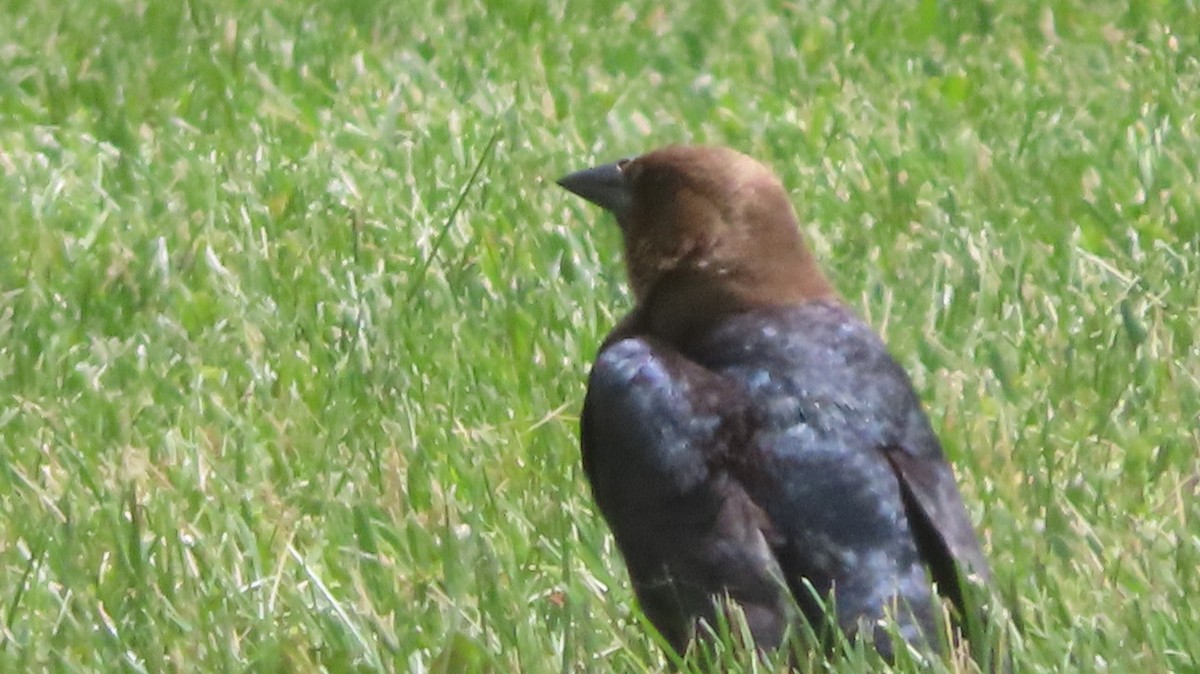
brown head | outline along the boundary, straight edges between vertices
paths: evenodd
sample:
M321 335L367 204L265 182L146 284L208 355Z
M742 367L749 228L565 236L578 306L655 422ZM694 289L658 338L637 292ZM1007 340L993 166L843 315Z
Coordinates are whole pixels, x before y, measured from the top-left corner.
M835 296L835 291L823 275L802 238L786 191L767 167L747 156L727 148L670 146L633 158L573 173L557 181L564 188L614 213L622 229L630 284L637 299L645 329L669 340L727 313L748 308L796 304Z

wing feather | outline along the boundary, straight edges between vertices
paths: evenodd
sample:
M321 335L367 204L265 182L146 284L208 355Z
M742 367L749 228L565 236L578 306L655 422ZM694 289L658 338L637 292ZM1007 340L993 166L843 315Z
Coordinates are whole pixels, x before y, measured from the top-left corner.
M629 338L604 347L591 374L582 420L583 463L598 506L614 533L645 614L676 651L683 653L699 620L715 626L714 599L726 594L743 612L759 647L778 646L786 626L788 609L779 567L767 539L771 535L766 517L719 462L741 435L738 392L721 378L690 362L668 347L649 339Z

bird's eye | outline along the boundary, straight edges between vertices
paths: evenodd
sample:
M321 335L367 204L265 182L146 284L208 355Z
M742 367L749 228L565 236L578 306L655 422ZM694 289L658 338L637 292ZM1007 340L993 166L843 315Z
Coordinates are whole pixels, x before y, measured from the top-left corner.
M629 158L624 158L616 162L616 165L619 171L625 176L628 181L634 181L641 172L640 165L634 162L634 160Z

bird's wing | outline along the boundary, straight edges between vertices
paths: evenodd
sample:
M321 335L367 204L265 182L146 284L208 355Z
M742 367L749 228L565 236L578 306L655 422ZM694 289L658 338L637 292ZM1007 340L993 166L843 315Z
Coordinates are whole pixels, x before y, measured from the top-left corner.
M690 354L706 366L740 382L746 388L754 437L735 472L787 542L779 554L786 574L838 585L838 609L854 612L870 606L887 582L902 588L899 595L916 604L925 596L924 568L929 567L942 590L958 602L956 573L962 564L986 578L988 569L952 474L908 378L875 334L848 310L834 303L814 303L800 307L749 312L725 323ZM886 558L890 566L871 565Z
M941 457L935 458L914 453L902 447L888 447L884 453L900 479L906 498L910 498L912 515L921 519L917 525L937 538L929 543L944 546L945 552L969 574L975 574L982 583L990 582L990 569L964 505L951 468ZM933 566L934 560L930 560L935 579L953 593L953 584L961 581L947 569Z
M767 519L736 481L718 465L745 430L740 427L740 391L722 378L692 363L668 346L648 338L626 338L604 345L591 374L581 422L583 464L598 506L608 522L625 559L645 613L676 650L684 650L695 618L712 619L713 595L727 593L742 609L760 647L778 644L786 623L786 607L780 570L773 555Z

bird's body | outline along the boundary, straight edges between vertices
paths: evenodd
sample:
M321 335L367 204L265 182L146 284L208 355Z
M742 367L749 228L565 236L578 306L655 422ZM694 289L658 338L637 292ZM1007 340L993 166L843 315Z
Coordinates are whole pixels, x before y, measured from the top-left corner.
M936 637L933 583L958 602L958 572L968 570L986 577L987 566L936 437L906 375L876 335L839 301L804 245L783 188L761 164L727 149L672 147L626 162L568 176L562 185L614 211L625 235L627 264L638 305L604 342L591 375L582 418L583 464L594 495L624 557L644 612L676 651L685 651L698 621L714 622L715 600L725 596L741 608L758 646L778 646L797 606L818 628L832 608L844 633L868 637L886 656L893 646L880 626L890 616L904 641L923 645Z

